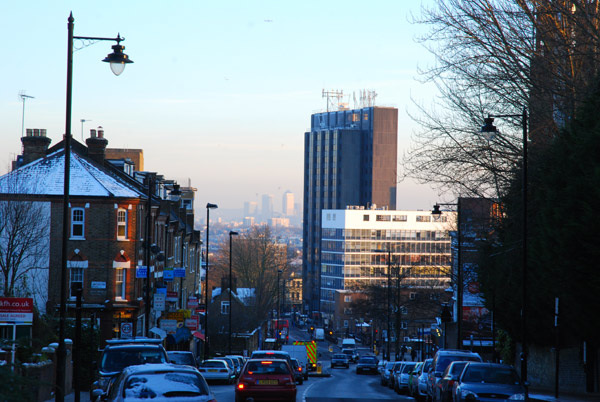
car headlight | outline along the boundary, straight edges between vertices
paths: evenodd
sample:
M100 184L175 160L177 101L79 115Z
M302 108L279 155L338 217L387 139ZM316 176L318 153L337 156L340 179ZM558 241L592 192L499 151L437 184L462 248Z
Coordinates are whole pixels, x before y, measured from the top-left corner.
M525 400L525 394L523 393L519 393L517 394L512 395L507 399L510 400Z

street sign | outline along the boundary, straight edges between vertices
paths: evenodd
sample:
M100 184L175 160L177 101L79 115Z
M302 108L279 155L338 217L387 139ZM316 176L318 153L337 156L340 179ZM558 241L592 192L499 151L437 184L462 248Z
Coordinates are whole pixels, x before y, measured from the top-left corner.
M165 309L165 304L166 294L157 293L155 294L154 295L154 309L158 311L164 311Z
M185 268L178 267L174 267L176 268L173 268L173 276L176 278L185 278L185 274L186 272Z
M121 325L121 338L132 338L133 334L133 324L129 322L122 322Z
M198 307L198 299L195 297L189 297L187 305L188 309L193 309L197 307Z
M167 291L166 297L166 301L172 302L176 302L178 299L178 292L174 291Z
M185 326L191 330L189 331L196 331L198 328L198 323L197 316L196 318L186 319L185 320Z
M147 278L147 267L145 266L137 266L136 269L136 278Z
M173 281L174 277L174 271L171 269L165 269L163 272L163 277L164 281Z

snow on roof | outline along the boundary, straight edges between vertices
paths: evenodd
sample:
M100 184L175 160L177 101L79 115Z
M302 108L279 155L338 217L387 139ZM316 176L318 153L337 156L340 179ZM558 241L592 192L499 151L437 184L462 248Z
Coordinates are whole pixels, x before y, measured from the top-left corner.
M255 289L253 288L237 288L235 292L232 293L233 296L237 298L242 302L245 303L247 302L249 298L251 298L255 296ZM213 299L217 297L221 294L221 287L213 289L212 293L212 297Z
M0 177L0 193L31 195L64 195L64 151L61 149L56 152ZM125 181L100 169L76 153L71 152L70 165L70 185L69 194L73 196L96 197L113 197L136 198L144 195Z

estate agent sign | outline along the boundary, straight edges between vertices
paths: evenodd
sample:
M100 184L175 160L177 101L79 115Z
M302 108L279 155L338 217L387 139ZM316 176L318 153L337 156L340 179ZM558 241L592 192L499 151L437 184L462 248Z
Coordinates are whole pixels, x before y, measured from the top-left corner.
M33 298L22 298L0 297L0 322L27 323L32 323L33 317Z

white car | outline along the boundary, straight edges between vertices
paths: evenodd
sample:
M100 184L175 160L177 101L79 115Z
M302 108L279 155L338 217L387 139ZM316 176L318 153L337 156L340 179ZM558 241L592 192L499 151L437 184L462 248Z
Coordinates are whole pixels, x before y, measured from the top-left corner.
M190 366L164 363L165 364L149 364L130 366L125 369L110 386L108 395L104 396L101 389L94 390L93 397L99 398L103 400L119 402L136 401L149 399L156 400L183 400L191 402L212 402L216 401L205 380L196 369Z
M207 381L221 381L225 382L229 384L233 383L235 376L234 370L230 368L226 361L218 359L211 359L203 361L199 366L198 369Z

